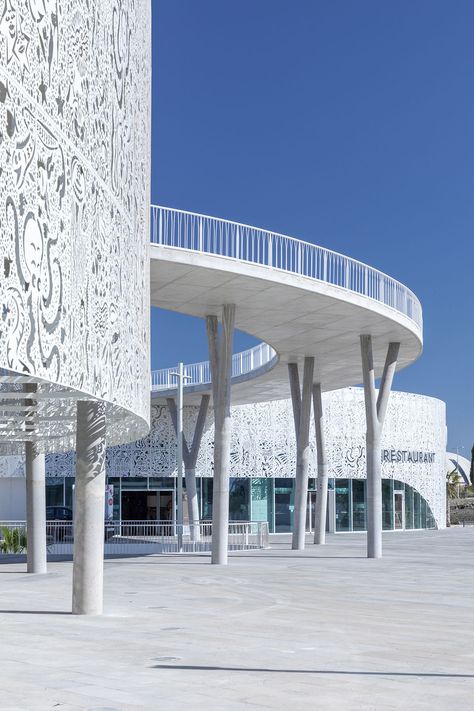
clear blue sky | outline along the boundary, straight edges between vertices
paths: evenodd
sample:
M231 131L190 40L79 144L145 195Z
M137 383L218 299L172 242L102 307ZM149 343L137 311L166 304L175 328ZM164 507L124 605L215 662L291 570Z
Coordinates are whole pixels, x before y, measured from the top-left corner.
M385 271L413 289L423 303L425 324L425 351L420 361L396 376L395 388L435 396L447 401L450 447L463 446L467 456L474 439L473 395L474 143L474 1L402 0L393 3L370 0L153 0L153 131L152 200L160 204L233 219L282 232L335 249ZM154 368L207 358L203 322L155 310L152 317L152 364ZM235 346L237 350L255 341L240 335Z

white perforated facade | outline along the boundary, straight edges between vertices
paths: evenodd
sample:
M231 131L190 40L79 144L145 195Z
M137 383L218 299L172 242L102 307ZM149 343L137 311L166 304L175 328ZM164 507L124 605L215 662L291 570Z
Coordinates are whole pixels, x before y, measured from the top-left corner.
M101 399L108 403L108 441L128 441L146 433L149 420L149 273L148 269L150 140L150 4L148 0L4 0L0 7L0 249L0 368L9 374L16 373L37 383L44 396L53 389L63 395L52 402L39 401L33 437L48 440L45 446L53 449L74 432L74 400L68 402L66 393ZM17 434L12 428L10 443L14 442ZM52 417L60 411L61 419Z
M428 503L438 528L445 526L446 430L445 405L441 400L409 393L391 392L382 441L382 474L384 478L401 481L413 487ZM231 477L278 478L294 478L296 449L291 401L281 400L264 403L237 406L232 409ZM363 479L365 475L365 414L362 388L348 388L324 394L325 423L330 477L336 479ZM176 473L176 440L166 404L153 404L152 409L152 429L147 437L129 445L109 448L107 456L107 469L109 477L173 477ZM213 432L212 413L207 423L197 464L197 477L212 477ZM48 476L74 476L74 454L66 455L49 455L48 460ZM184 420L189 441L198 408L186 407ZM316 477L316 458L314 428L312 424L311 439L310 477Z

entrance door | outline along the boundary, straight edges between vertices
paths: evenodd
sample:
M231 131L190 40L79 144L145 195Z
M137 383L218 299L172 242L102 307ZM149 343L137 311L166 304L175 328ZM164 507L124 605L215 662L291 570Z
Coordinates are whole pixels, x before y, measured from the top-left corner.
M158 509L158 514L157 518L161 521L168 521L173 522L174 518L174 500L173 491L166 490L157 492L158 502L159 500Z
M140 521L173 520L173 515L172 503L173 491L168 491L162 492L142 490L122 490L121 515L123 521Z
M277 493L275 490L275 532L279 533L282 532L291 532L292 528L293 507L291 501L292 498L290 489L286 492L282 493Z
M403 530L405 527L405 516L404 495L404 491L394 491L394 526L395 530Z
M123 521L143 521L148 520L147 516L148 512L148 503L147 499L149 492L141 490L137 491L130 490L122 491L121 513Z

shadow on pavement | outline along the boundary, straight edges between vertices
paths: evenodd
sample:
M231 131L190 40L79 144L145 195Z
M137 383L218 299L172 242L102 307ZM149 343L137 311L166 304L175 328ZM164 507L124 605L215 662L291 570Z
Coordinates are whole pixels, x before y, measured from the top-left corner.
M331 670L295 669L234 667L220 666L182 665L175 665L157 664L150 668L158 669L198 671L224 671L270 673L286 673L332 675L366 676L397 677L410 677L419 678L423 677L434 678L474 678L474 674L447 673L429 672L401 672L379 671L365 671Z

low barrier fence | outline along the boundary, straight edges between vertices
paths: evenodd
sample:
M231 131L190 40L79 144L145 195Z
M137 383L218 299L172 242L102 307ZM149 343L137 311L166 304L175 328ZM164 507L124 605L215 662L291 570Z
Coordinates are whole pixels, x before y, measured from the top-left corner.
M104 555L131 555L186 552L205 552L211 550L212 540L212 521L201 521L179 526L171 521L105 521L104 526ZM257 549L268 547L268 522L230 522L228 547L229 551ZM47 549L51 555L69 555L73 553L74 543L74 522L47 521L46 526ZM26 551L26 521L6 521L0 523L0 552L17 554ZM9 543L15 550L8 550Z

